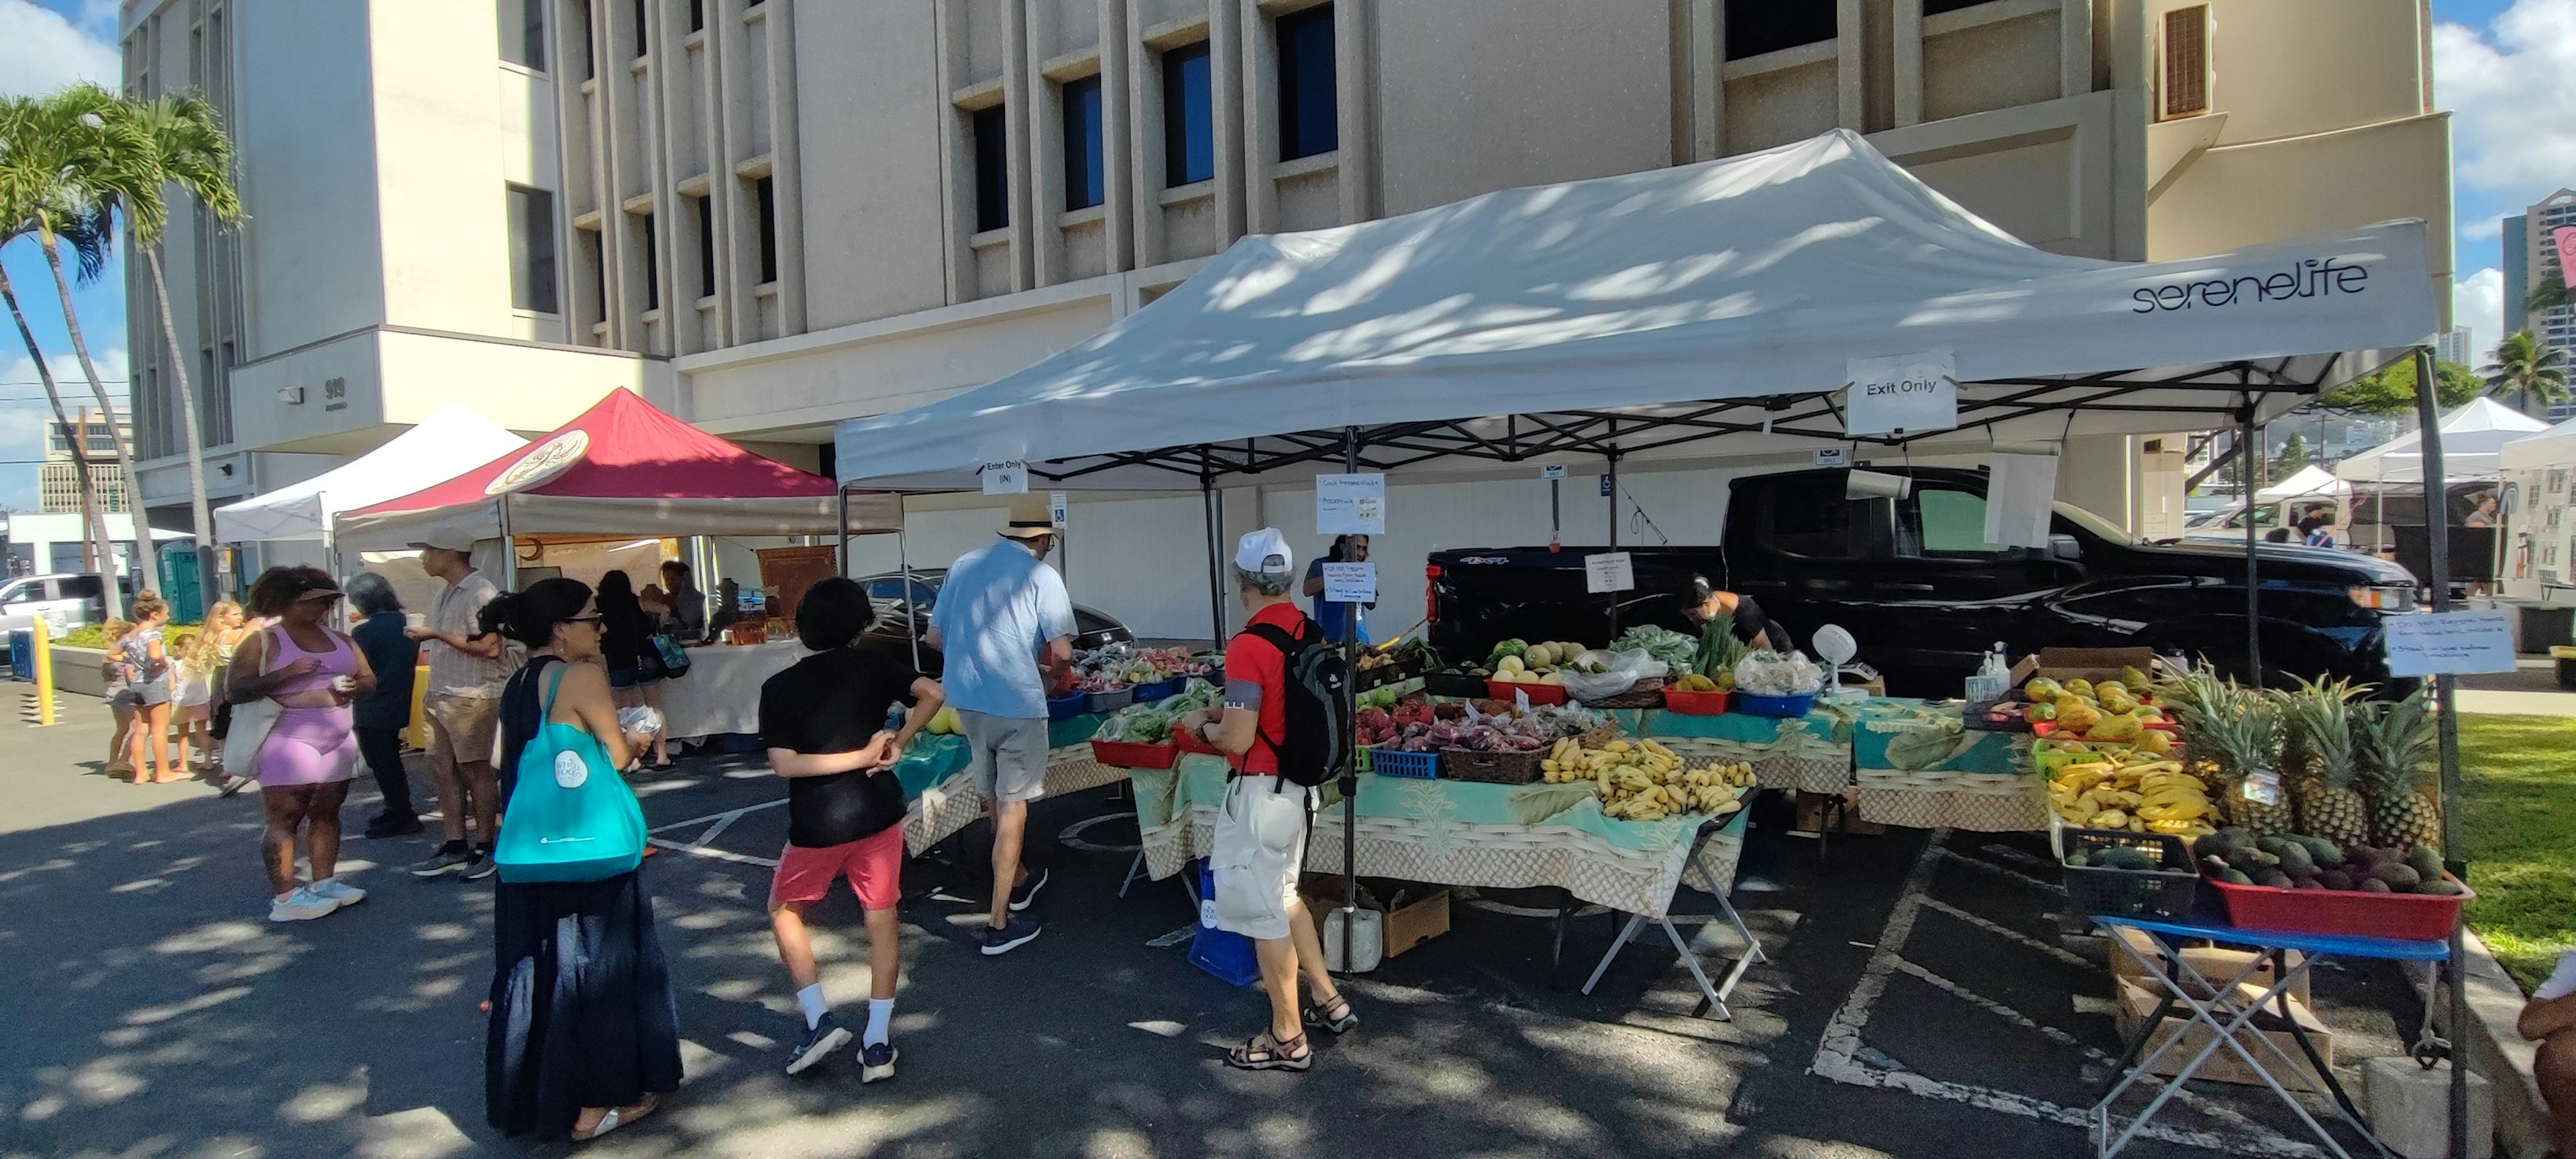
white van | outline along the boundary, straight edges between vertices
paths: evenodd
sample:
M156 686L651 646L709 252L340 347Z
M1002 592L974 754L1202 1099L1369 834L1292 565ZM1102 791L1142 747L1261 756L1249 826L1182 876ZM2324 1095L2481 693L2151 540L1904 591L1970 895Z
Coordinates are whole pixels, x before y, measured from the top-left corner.
M39 615L47 621L49 632L59 635L79 626L102 621L105 617L102 579L97 573L59 573L0 580L0 634L32 627Z

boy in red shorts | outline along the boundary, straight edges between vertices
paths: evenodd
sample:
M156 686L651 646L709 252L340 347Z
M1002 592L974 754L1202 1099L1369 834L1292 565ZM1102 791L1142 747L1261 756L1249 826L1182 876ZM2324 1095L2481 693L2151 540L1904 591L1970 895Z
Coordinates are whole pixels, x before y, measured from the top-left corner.
M889 1027L899 977L898 922L905 800L892 768L903 750L944 702L940 685L916 672L895 650L859 645L874 612L863 589L850 579L832 576L803 594L795 616L799 638L815 652L763 684L759 713L760 732L774 770L789 781L789 834L771 889L769 909L781 960L789 971L808 1029L787 1061L786 1072L797 1074L848 1042L851 1033L835 1021L823 993L803 909L826 895L835 878L846 876L864 912L870 947L872 994L861 1053L863 1084L893 1077L896 1056ZM897 732L883 729L896 702L911 706Z

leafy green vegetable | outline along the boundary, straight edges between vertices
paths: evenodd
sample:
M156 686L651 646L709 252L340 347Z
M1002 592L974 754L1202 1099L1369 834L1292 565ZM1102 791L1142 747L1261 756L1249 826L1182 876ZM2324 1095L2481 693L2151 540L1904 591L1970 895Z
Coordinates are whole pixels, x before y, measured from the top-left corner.
M1653 658L1679 669L1687 669L1695 658L1700 643L1689 636L1649 624L1631 627L1611 644L1610 651L1643 651Z
M1713 617L1704 627L1692 664L1693 670L1701 675L1714 678L1721 673L1731 672L1738 661L1749 654L1750 648L1736 637L1734 630L1735 617L1731 614Z

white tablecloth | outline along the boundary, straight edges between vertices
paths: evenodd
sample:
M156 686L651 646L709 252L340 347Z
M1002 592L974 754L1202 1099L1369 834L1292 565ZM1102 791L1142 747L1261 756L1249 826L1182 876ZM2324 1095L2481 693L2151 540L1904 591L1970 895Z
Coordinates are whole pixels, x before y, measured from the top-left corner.
M674 740L694 739L721 733L757 733L760 689L764 681L811 653L795 641L780 641L754 645L712 645L687 649L693 665L686 676L662 683L662 697L668 737Z

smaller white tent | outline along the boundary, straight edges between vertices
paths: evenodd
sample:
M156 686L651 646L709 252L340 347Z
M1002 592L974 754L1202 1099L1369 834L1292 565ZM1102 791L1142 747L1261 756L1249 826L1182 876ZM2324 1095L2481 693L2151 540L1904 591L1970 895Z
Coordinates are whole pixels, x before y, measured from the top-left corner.
M323 540L334 515L407 495L470 470L526 445L526 441L463 404L450 402L407 431L369 453L315 477L214 510L218 540L225 542Z
M2500 454L2500 464L2503 470L2528 470L2576 466L2576 419L2571 419L2536 433L2517 438L2505 444Z
M2547 424L2483 396L2449 413L2441 422L2445 477L2450 483L2497 479L2501 466L2500 452L2506 444L2547 428ZM2336 475L2349 482L2422 483L2420 432L2412 432L2344 460L2336 467Z
M2310 463L2287 479L2257 492L2258 501L2267 503L2293 499L2338 497L2350 494L2351 487L2321 466Z

